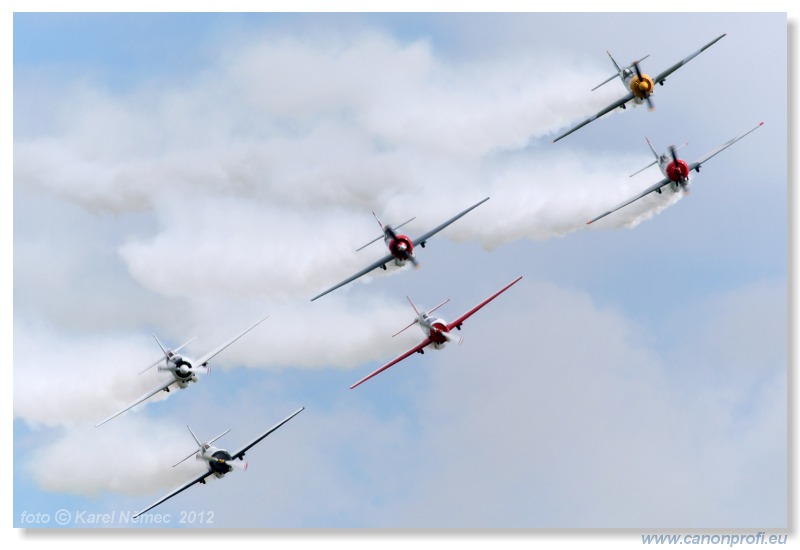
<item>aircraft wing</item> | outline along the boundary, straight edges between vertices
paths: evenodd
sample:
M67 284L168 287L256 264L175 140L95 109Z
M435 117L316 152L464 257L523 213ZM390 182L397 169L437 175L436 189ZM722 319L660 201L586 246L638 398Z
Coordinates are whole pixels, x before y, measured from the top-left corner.
M654 83L661 82L668 76L687 63L695 57L714 44L726 35L726 32L713 40L698 50L670 67L658 75L653 80Z
M467 319L509 288L521 280L522 276L520 276L485 300L462 315L454 321L447 325L448 331L459 326Z
M312 298L311 302L353 281L379 267L388 263L395 258L390 254L389 254L341 282L328 289Z
M634 94L629 92L629 93L602 110L570 129L553 140L554 143L604 115L613 110L623 105L634 98Z
M244 457L246 451L247 451L266 437L282 426L305 409L302 407L294 412L283 420L278 423L249 443L231 455L232 459L240 459Z
M433 341L429 338L425 338L422 342L378 369L371 373L354 384L349 389L353 389L364 382L380 373L413 354L421 350Z
M692 163L689 167L690 170L700 169L701 165L738 141L763 125L765 123L761 122L753 128L741 135L730 140L724 144L711 151L698 160Z
M130 405L107 418L94 426L98 427L113 419L161 391L165 389L170 385L176 381L174 377L169 378L171 379L166 380L156 388L143 395Z
M620 204L587 222L587 225L592 223L624 207L636 201L670 183L669 178L665 178L643 191L634 197Z
M270 316L266 316L230 340L200 358L196 360L197 364L196 366L204 366L210 360L254 328Z
M424 242L428 239L444 229L463 216L480 205L489 200L490 196L473 205L435 228L425 233L412 241L413 245L416 246Z
M136 518L183 491L195 484L203 481L207 477L213 472L209 469L175 490L149 506L131 517Z

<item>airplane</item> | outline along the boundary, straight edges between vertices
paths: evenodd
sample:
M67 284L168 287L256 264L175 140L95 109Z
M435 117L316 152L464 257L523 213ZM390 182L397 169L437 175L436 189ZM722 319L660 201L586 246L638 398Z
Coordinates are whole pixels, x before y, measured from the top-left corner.
M426 336L423 341L352 385L350 389L354 388L406 358L415 353L424 354L424 348L429 346L437 350L444 348L447 342L454 342L461 345L463 338L451 334L452 329L460 330L464 321L519 281L521 276L516 279L479 304L468 311L449 324L439 318L431 317L431 313L450 301L448 299L426 312L420 312L408 296L406 296L417 316L414 321L392 336L396 336L417 323Z
M231 431L230 429L205 443L201 443L189 426L187 427L198 446L198 450L194 451L185 458L172 466L174 467L193 456L198 460L204 460L207 464L207 470L149 506L131 517L136 518L197 483L205 484L208 476L213 475L218 478L222 478L235 469L247 470L247 463L242 461L247 451L298 414L303 411L303 406L289 416L231 455L227 450L215 448L211 444Z
M627 91L626 95L587 119L570 129L553 140L554 143L613 110L619 107L625 110L627 102L632 101L636 105L640 105L646 102L650 110L654 110L654 105L650 96L653 94L655 83L663 85L667 77L724 37L727 33L724 33L685 58L660 73L654 78L642 73L638 64L649 56L648 55L634 62L628 67L621 68L607 50L607 54L618 72L591 90L593 91L614 79L618 76Z
M654 164L658 164L664 178L632 198L587 222L588 225L636 201L653 192L661 194L663 187L668 186L672 192L683 191L688 194L690 179L690 174L692 170L699 172L702 165L707 161L763 125L761 121L757 126L739 136L732 139L708 153L696 161L690 164L677 157L676 151L682 147L670 146L664 154L658 155L650 143L649 139L646 139L656 160L644 168L634 173L631 177L648 168Z
M139 373L140 375L157 366L159 371L168 371L173 375L161 383L156 387L138 398L135 402L98 423L94 427L98 427L113 419L161 391L169 392L171 384L177 384L178 388L185 389L189 384L197 381L197 373L201 372L206 374L210 373L209 361L218 354L265 320L269 316L266 316L230 340L196 360L177 354L182 349L197 338L191 339L174 349L166 349L155 335L153 335L164 355Z
M413 252L413 248L418 245L424 249L427 240L478 206L489 200L489 196L485 198L430 231L413 240L405 235L397 233L397 229L416 218L412 218L393 228L389 225L383 225L373 211L373 214L382 230L383 234L355 251L359 251L382 238L390 253L352 276L310 299L313 301L347 284L379 267L386 270L386 264L392 261L399 267L410 261L416 267L420 266Z

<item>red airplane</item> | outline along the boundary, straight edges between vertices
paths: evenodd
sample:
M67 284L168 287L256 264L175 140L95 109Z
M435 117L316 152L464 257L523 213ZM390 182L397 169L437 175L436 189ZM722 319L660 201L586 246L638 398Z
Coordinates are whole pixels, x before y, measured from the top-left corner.
M706 162L721 152L762 126L765 122L761 122L757 125L743 134L732 139L706 154L698 160L690 164L677 156L676 151L684 146L676 147L670 146L667 152L659 156L653 148L648 138L647 142L655 159L651 164L631 175L633 176L657 163L663 175L663 179L631 198L587 222L587 224L591 224L653 192L660 194L665 186L674 193L681 192L688 193L690 181L690 174L693 170L699 173L701 166Z
M383 238L389 251L387 255L350 277L310 299L313 301L338 288L345 285L379 267L386 270L386 264L392 262L400 268L408 261L418 268L418 261L413 252L413 247L418 245L424 248L427 240L488 200L488 196L430 231L413 240L408 236L397 233L397 229L410 222L413 218L395 227L382 224L373 211L377 221L382 230L383 234L357 250L358 252L367 246Z
M509 288L519 281L522 277L520 276L488 298L459 317L454 321L448 324L444 320L430 316L435 310L447 303L449 299L443 302L427 312L420 312L407 296L417 316L415 320L393 336L398 335L415 324L419 324L420 328L426 336L424 340L414 347L373 372L350 387L352 389L415 353L424 354L424 348L430 345L435 349L442 349L449 340L461 344L463 339L450 333L453 328L460 330L463 322Z

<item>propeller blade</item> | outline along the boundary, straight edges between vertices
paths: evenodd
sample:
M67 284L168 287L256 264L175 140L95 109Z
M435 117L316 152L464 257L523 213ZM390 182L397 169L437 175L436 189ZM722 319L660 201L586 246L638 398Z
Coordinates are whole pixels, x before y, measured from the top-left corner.
M229 460L217 458L212 456L206 456L205 459L209 462L214 462L224 464L235 470L245 471L248 467L248 463L246 462L234 459Z
M642 78L642 74L639 67L639 62L635 60L632 64L638 79L641 80Z
M672 157L675 168L678 174L678 183L686 194L688 194L688 189L687 185L688 181L684 176L680 169L679 160L676 153L677 149L674 145L670 145L669 150Z
M441 331L441 333L448 341L453 342L460 345L463 341L463 337L453 335L448 331Z
M193 366L186 367L186 365L182 365L179 367L174 365L162 366L164 365L158 367L158 370L163 372L166 371L172 372L174 373L185 368L182 372L186 373L191 372L195 373L210 374L210 369L207 365Z
M678 159L676 151L678 151L677 150L675 146L671 145L670 144L669 150L673 160L677 167Z
M634 68L637 78L640 83L643 81L643 75L640 69L639 65L639 61L634 61L631 66ZM645 97L644 95L646 101L648 105L648 109L652 111L656 108L650 97L652 90L647 90Z
M246 471L248 467L248 463L244 461L233 460L224 462L235 470L242 471Z

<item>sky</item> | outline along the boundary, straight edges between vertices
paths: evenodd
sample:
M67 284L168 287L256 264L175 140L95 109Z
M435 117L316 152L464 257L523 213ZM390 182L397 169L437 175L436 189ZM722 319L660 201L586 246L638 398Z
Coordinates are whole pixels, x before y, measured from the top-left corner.
M788 526L787 27L786 14L360 14L170 14L16 13L13 19L13 526L51 528L60 509L70 513L64 527L487 529L774 529ZM203 469L192 461L172 469L195 445L185 425L206 439L232 428L216 445L235 450L302 405L307 410L248 452L249 470L191 488L153 510L172 519L165 525L121 522ZM137 374L160 353L151 333L173 347L195 336L186 353L201 356L268 313L270 318L212 361L212 373L189 388L162 394L98 429L93 426L156 384L162 373ZM377 235L372 210L387 224L417 216L404 230L417 236L488 195L491 199L417 250L422 267L375 273L311 303L308 299L381 256L381 243L353 252ZM413 330L390 337L414 318L405 296L423 308L451 299L437 314L452 320L521 274L523 280L463 324L464 344L411 357L352 391L349 386L423 338ZM656 87L654 112L643 107L614 111L553 145L552 138L625 93L618 80L589 92L614 72L605 49L621 64L648 55L641 69L654 75L724 32L727 36ZM628 177L653 160L644 137L659 151L688 142L679 154L689 162L763 121L764 126L693 173L690 195L650 196L587 228L590 219L662 178L656 167ZM631 41L632 29L678 29ZM84 522L111 513L109 525Z

